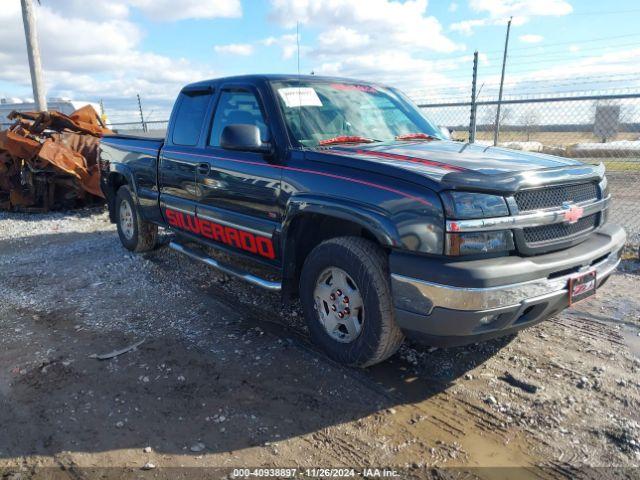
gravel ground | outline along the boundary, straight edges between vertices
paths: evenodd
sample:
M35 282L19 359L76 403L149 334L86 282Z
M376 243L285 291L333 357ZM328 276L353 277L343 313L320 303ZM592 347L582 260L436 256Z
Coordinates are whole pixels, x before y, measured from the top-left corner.
M515 337L455 349L435 349L406 343L398 354L385 363L364 371L333 364L308 342L298 305L281 308L278 297L240 283L164 248L139 256L123 250L105 213L98 209L65 214L35 215L0 214L0 276L2 283L0 314L0 476L4 479L30 478L54 472L61 478L84 478L98 469L104 478L122 478L122 474L175 478L173 467L391 467L401 469L403 477L423 478L435 467L457 467L465 470L465 478L512 477L509 470L488 470L475 467L519 467L518 476L537 478L586 478L624 472L632 479L640 464L640 264L627 260L597 296ZM110 352L144 340L138 348L110 360L100 361L90 355ZM443 470L441 479L458 470Z

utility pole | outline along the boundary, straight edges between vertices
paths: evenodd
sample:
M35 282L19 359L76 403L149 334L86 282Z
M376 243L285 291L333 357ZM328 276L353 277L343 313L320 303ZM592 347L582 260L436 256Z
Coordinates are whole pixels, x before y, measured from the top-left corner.
M494 146L497 146L499 137L501 104L502 98L506 63L508 47L510 29L512 20L511 16L508 22L505 43L500 84L498 102L495 122L494 131Z
M477 73L478 61L478 53L477 49L474 53L473 70L472 82L471 103L470 117L469 132L469 143L475 143L477 109L476 98Z
M144 132L148 131L147 130L146 124L144 118L143 111L141 103L141 99L139 94L137 94L137 98L142 127Z
M42 71L40 54L38 42L36 22L32 0L21 0L23 22L25 31L26 43L34 98L37 111L47 111L47 104L43 80L42 79Z

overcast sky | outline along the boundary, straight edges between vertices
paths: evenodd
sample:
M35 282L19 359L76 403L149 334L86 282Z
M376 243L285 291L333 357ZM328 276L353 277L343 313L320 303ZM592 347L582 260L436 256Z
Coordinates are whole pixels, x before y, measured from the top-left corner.
M507 94L530 94L561 90L568 91L640 87L640 5L634 0L601 1L581 0L406 0L54 0L43 0L36 10L48 97L69 97L77 100L104 101L108 113L115 121L135 114L135 94L140 93L146 110L153 120L164 119L181 85L205 78L247 73L296 73L296 21L300 26L300 72L347 76L390 83L424 99L436 100L468 94L473 50L480 50L480 82L485 84L483 95L491 96L498 81L507 18L514 16L507 73ZM32 98L19 0L0 0L0 97Z

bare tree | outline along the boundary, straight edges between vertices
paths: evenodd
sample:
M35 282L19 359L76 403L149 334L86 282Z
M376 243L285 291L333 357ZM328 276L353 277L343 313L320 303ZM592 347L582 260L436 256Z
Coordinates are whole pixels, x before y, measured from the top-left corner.
M493 131L497 110L497 106L486 106L482 114L482 123L488 127L489 131ZM504 125L512 116L512 112L511 108L503 106L500 113L500 126Z
M536 132L538 130L540 121L538 111L532 108L530 108L524 112L520 119L527 137L526 140L530 142L531 134Z

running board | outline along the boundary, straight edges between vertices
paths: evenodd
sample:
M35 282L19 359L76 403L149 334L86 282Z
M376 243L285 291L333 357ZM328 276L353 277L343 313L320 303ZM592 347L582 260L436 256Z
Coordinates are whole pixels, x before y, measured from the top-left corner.
M281 291L281 283L269 281L246 272L227 265L222 264L213 258L200 253L181 244L173 241L168 244L170 248L187 256L225 273L243 280L249 283L270 291Z

